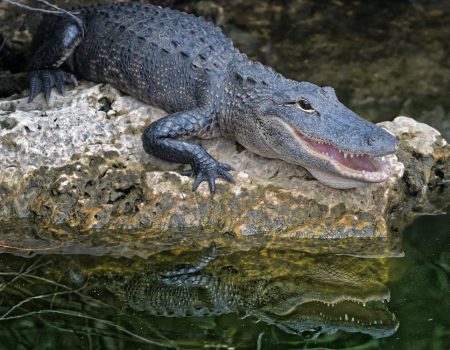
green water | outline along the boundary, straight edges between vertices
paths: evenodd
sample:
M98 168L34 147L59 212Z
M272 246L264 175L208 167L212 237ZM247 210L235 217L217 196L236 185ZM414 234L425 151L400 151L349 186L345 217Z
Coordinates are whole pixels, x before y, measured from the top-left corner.
M48 255L18 256L3 253L0 257L0 349L53 349L63 346L67 349L157 349L161 348L202 349L450 349L450 214L418 218L404 233L405 258L367 259L345 256L311 255L298 252L257 250L248 252L235 252L212 248L201 251L170 251L142 259L113 258L105 256ZM198 271L192 269L203 262L207 265Z
M391 270L389 285L392 295L390 307L402 323L397 333L391 337L382 341L382 349L450 349L450 213L444 216L432 217L422 217L416 220L404 233L405 245L405 258L390 260Z

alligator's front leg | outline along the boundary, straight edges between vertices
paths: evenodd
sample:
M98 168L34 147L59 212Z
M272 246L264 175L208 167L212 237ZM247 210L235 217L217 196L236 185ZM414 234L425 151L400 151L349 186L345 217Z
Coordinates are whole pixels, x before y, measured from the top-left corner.
M179 163L190 164L192 168L181 173L184 175L190 176L194 175L195 179L192 190L195 191L202 182L207 180L211 194L214 195L216 188L215 182L216 178L221 178L230 182L234 182L233 176L227 172L232 169L230 165L218 162L200 146L183 140L177 140L180 138L186 138L195 136L210 125L213 119L208 116L208 112L203 109L196 109L189 111L179 112L171 114L152 123L145 129L142 138L144 148L146 152L156 157L167 161Z
M179 286L183 285L196 286L205 286L210 284L212 277L202 271L210 264L210 262L216 259L218 255L217 247L213 242L198 262L194 265L180 265L171 270L159 273L160 281L168 285Z
M82 39L83 35L83 30L79 23L75 23L72 19L64 17L49 18L49 22L43 22L40 27L36 35L33 39L34 53L28 68L29 73L30 93L28 102L31 102L42 90L45 99L48 103L50 96L52 87L56 87L60 94L64 94L64 83L77 84L77 80L71 73L61 70L60 67L64 62L73 52Z

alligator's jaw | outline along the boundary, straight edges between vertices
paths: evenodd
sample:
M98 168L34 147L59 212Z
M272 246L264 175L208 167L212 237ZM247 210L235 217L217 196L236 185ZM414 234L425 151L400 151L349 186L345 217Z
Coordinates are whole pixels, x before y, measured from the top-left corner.
M395 333L399 325L395 315L388 310L384 305L384 299L377 302L371 301L367 302L347 301L340 301L336 303L326 303L318 301L312 301L298 305L282 315L271 315L277 320L276 324L288 333L301 334L309 329L316 329L318 330L314 337L318 336L322 333L333 333L339 330L350 332L359 332L367 334L377 338L387 337Z
M376 183L385 181L390 175L390 169L388 165L382 161L381 157L375 157L368 154L358 154L344 151L325 141L319 141L307 136L300 131L285 124L300 146L312 156L328 163L334 171L329 171L306 166L307 169L320 181L331 187L342 189L365 186L369 183Z

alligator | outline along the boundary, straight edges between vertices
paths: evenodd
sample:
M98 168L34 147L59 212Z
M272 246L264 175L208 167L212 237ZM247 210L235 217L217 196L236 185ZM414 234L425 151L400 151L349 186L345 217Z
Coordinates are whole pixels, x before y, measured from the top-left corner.
M220 29L200 17L166 8L135 3L81 7L75 10L73 17L66 15L46 15L34 36L32 44L33 55L29 65L30 102L42 91L48 103L53 86L63 95L66 83L77 83L74 75L94 82L107 83L147 103L161 108L170 114L146 126L142 136L143 147L147 153L166 161L191 165L181 174L194 177L193 192L206 180L212 195L216 190L216 182L218 178L233 182L230 165L217 161L199 145L186 140L193 137L206 139L221 136L233 139L251 151L264 157L280 159L304 167L319 181L329 186L340 189L354 188L385 181L389 176L390 170L382 157L396 152L396 138L385 130L363 119L340 102L332 87L321 87L309 82L289 80L263 64L253 61L235 48L231 40L224 35Z
M318 264L323 267L318 271L316 265L304 271L304 278L290 275L281 276L249 277L233 267L228 265L208 269L208 265L219 255L215 250L210 248L197 263L190 265L180 265L169 270L147 267L142 271L135 271L131 273L109 273L91 277L91 281L98 281L133 310L160 317L211 317L227 314L237 314L244 318L249 317L276 327L287 333L301 336L305 338L315 338L323 334L334 334L337 330L350 333L359 332L379 338L391 336L397 329L399 324L396 318L384 305L384 301L389 299L389 291L383 284L370 283L348 267L348 271L342 271L337 267Z

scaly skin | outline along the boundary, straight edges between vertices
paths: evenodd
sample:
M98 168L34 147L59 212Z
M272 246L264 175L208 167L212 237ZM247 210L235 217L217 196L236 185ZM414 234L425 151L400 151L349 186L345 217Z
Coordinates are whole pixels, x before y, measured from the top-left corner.
M68 16L50 16L44 20L33 41L35 53L30 64L30 102L41 90L48 101L53 85L63 94L65 82L76 83L73 75L60 69L64 62L68 70L83 78L97 82L106 82L127 93L171 113L149 125L142 135L144 150L157 157L172 162L191 164L191 169L183 174L195 177L193 191L204 181L208 181L212 195L216 191L215 179L220 178L232 182L233 178L228 172L231 167L216 160L200 146L184 140L191 137L209 138L221 135L235 139L253 152L269 158L278 158L307 168L319 181L336 188L350 188L383 181L389 176L389 169L374 158L393 153L396 148L396 138L386 131L359 117L339 102L332 88L286 79L268 67L251 61L237 50L218 28L200 18L177 11L142 4L116 4L104 6L79 8L77 14L84 24L83 28Z

